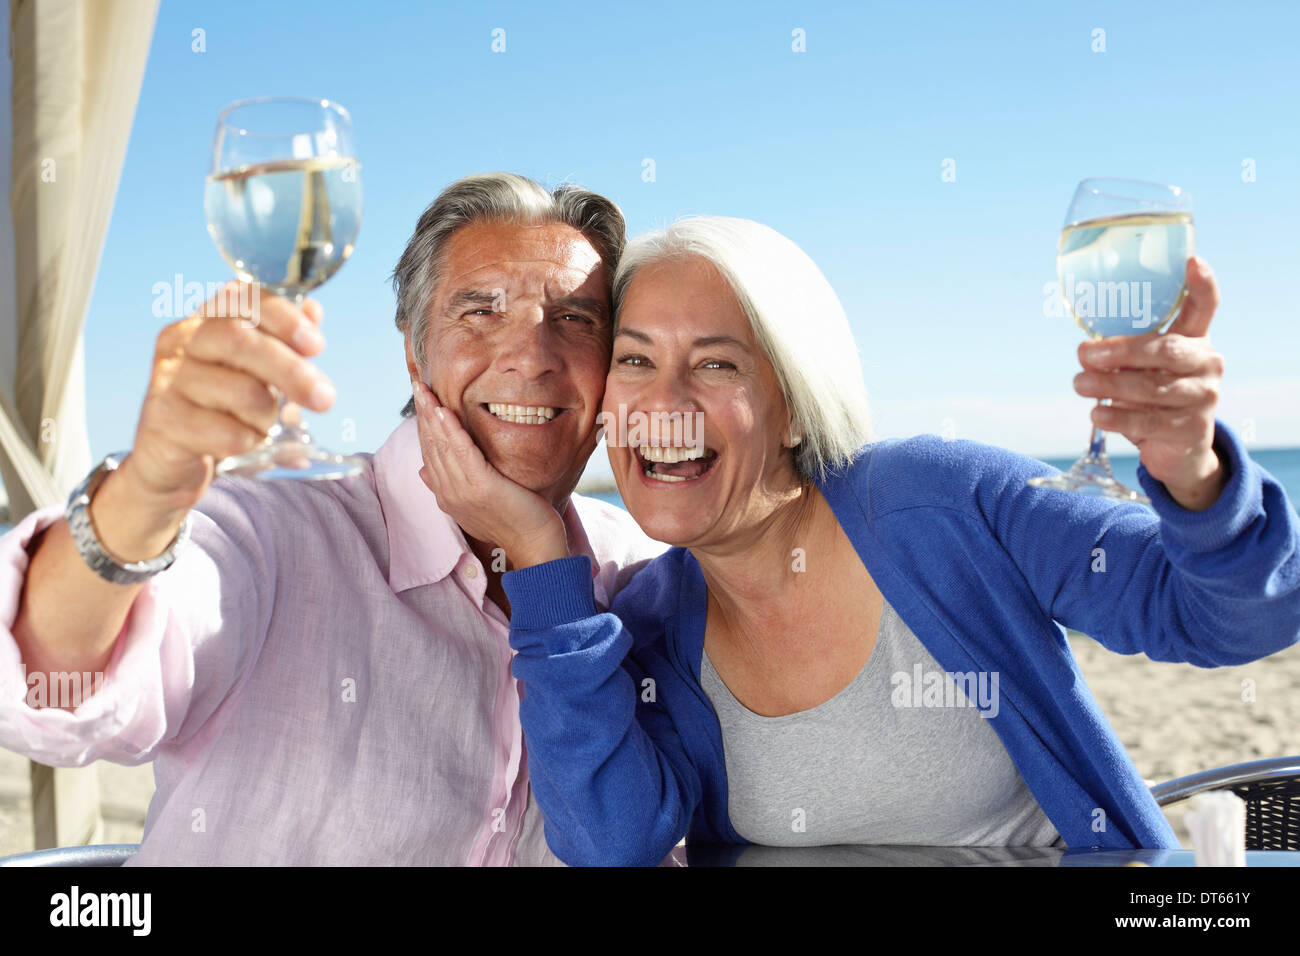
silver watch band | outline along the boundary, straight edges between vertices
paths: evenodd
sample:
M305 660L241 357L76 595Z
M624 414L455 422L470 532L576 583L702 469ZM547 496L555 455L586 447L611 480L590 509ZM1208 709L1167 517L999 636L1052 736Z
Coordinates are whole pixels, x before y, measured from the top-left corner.
M192 518L187 514L173 541L161 555L146 561L121 563L107 553L97 537L87 508L95 492L106 476L120 465L129 452L124 451L108 455L103 460L70 495L65 515L77 549L86 564L103 579L115 584L133 584L142 583L171 565L180 549L189 537Z

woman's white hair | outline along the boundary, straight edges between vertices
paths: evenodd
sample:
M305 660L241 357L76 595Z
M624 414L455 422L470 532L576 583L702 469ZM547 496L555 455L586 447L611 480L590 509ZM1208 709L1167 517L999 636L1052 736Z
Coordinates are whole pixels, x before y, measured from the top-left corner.
M612 285L616 318L631 282L639 270L652 263L698 258L708 261L731 287L759 345L774 368L799 441L793 458L802 477L816 479L851 462L862 446L872 439L868 400L856 343L839 299L817 266L794 242L764 224L745 219L703 216L682 218L663 231L647 234L627 243Z

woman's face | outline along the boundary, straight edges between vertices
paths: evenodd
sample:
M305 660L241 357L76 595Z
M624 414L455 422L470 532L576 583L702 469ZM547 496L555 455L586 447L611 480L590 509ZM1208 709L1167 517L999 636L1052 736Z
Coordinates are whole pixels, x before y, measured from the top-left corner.
M799 487L789 447L789 416L774 370L755 340L749 323L725 280L702 258L662 262L643 267L631 282L622 302L603 407L611 465L626 507L649 536L679 547L720 546L753 530Z

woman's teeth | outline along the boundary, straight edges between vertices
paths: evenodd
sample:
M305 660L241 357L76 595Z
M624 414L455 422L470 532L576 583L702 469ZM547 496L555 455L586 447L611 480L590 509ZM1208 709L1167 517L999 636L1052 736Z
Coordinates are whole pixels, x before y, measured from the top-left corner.
M487 409L494 416L504 421L520 424L532 425L545 424L554 418L557 413L557 409L552 407L530 406L523 406L501 403L487 403Z
M648 461L673 463L701 458L715 454L702 447L668 446L641 446L639 450L642 458Z
M640 446L637 450L643 471L647 477L664 482L681 482L699 479L711 469L717 456L715 451L700 447L666 446Z

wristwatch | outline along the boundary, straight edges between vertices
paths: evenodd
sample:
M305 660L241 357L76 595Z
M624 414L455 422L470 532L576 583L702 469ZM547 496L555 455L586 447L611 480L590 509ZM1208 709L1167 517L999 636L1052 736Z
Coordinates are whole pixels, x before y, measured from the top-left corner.
M65 516L80 555L89 567L102 578L112 583L129 585L141 583L169 567L190 535L191 519L187 514L171 544L160 556L144 561L122 563L114 558L104 549L95 532L88 509L91 499L106 475L117 469L129 452L123 451L109 454L70 495Z

